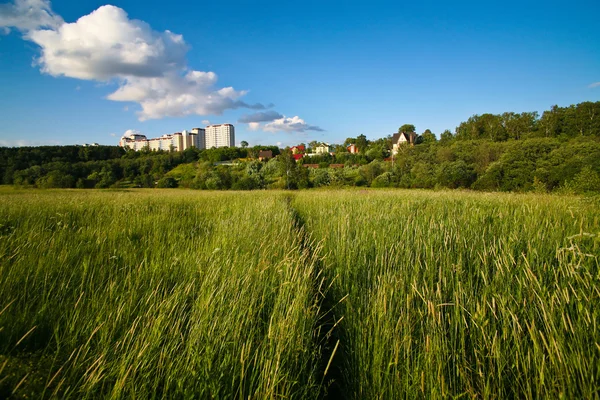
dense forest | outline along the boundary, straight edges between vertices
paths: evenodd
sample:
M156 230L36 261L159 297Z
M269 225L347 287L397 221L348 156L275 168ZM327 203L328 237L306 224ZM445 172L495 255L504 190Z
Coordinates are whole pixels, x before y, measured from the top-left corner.
M63 146L0 148L0 175L2 183L43 188L174 187L221 190L228 189L244 190L270 188L302 188L326 186L360 186L416 188L468 188L478 190L521 191L556 191L579 193L600 191L600 102L586 102L566 107L554 106L540 116L535 112L474 115L456 128L454 133L447 130L437 136L428 129L418 135L415 146L402 145L396 155L391 156L392 136L370 141L363 135L347 139L343 145L335 146L335 153L303 158L296 162L289 149L281 150L275 146L262 146L200 150L192 148L180 153L172 152L128 151L115 146ZM259 150L272 150L274 158L262 161L257 160ZM359 154L348 154L346 146L355 143L359 149ZM398 131L416 131L414 126L406 123ZM317 144L313 142L307 146L307 152Z

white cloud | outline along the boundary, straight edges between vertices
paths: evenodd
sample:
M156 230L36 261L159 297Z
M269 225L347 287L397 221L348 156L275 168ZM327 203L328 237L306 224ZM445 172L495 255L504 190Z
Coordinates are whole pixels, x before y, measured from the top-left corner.
M62 18L54 13L51 9L51 5L49 0L15 0L14 4L7 3L5 4L0 4L0 28L4 28L4 32L8 33L11 27L23 31L27 31L37 29L44 27L53 28L58 28L63 22Z
M260 127L260 123L256 122L250 122L249 125L249 129L252 131L257 131Z
M277 119L264 125L263 130L269 132L295 132L318 131L324 131L320 127L307 124L304 120L296 116L289 118L284 116L283 118Z
M142 21L129 19L125 11L115 6L105 5L71 23L64 23L55 29L35 30L26 33L25 37L41 47L42 53L38 60L43 72L56 76L65 76L80 79L106 81L116 77L152 77L161 76L165 71L184 67L187 48L182 36L167 31L160 33L152 30L148 24Z
M589 88L593 88L600 87L600 82L596 82L591 84L590 83Z
M210 121L205 119L206 120L202 120L202 124L206 125L210 125Z
M151 78L143 77L131 77L116 91L108 96L109 100L119 101L136 102L140 104L142 109L138 114L140 120L155 119L167 116L208 115L220 115L227 109L247 108L260 109L265 107L259 104L253 106L238 99L245 95L247 91L237 91L231 87L214 90L213 87L218 77L212 72L190 71L183 75L173 71L167 72L164 76Z
M161 32L154 31L147 23L129 18L123 9L109 5L103 6L71 23L64 23L61 18L53 13L48 0L15 0L14 4L3 5L1 10L9 16L0 18L0 27L16 27L24 32L24 38L40 45L41 55L36 61L42 71L53 76L64 76L78 79L118 83L119 88L108 96L109 100L139 103L142 109L138 114L140 120L161 118L169 116L204 115L219 115L228 109L246 108L259 110L267 108L260 104L251 105L240 100L248 91L237 91L233 87L216 88L217 76L214 72L195 71L187 67L185 56L188 48L182 36L169 31ZM38 29L47 26L51 29Z
M110 133L110 136L115 137L116 137L116 133Z

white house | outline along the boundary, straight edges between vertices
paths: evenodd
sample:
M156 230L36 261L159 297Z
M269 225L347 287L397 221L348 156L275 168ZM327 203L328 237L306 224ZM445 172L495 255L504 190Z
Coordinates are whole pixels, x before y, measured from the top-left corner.
M412 132L408 133L403 132L397 133L392 136L392 153L393 155L397 154L400 146L408 144L409 145L414 145L416 140L416 133Z

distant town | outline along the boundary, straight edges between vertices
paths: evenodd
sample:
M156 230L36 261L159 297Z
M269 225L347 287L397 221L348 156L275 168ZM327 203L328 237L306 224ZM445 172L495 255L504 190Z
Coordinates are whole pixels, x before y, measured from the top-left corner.
M193 146L199 150L235 146L235 127L231 124L220 124L218 125L210 125L205 128L194 128L171 134L165 134L160 137L148 139L145 135L137 133L130 133L123 136L119 142L119 146L137 151L146 149L153 151L176 151L181 152ZM294 158L298 160L306 156L314 156L335 153L333 145L323 142L317 142L310 149L308 153L305 145L301 144L290 148ZM408 129L407 132L399 132L391 135L392 155L397 154L399 146L403 144L415 145L417 134ZM355 143L351 143L344 148L349 154L359 154L359 149ZM265 152L259 158L270 158L269 153Z
M420 134L412 124L401 125L395 133L371 140L364 134L346 138L342 143L332 144L314 140L284 148L262 144L251 146L244 140L236 142L235 128L232 124L212 125L150 138L130 130L120 141L120 146L104 146L93 144L82 146L0 147L0 178L4 184L25 187L50 188L186 188L216 190L295 189L351 186L381 188L459 188L488 191L579 193L600 193L600 117L600 102L585 102L565 107L555 106L539 115L533 112L474 115L459 125L453 133L447 130L437 135L425 128Z
M189 131L185 130L171 134L166 134L158 138L148 139L145 135L134 133L122 137L119 143L119 146L137 151L147 148L154 151L160 150L171 151L183 151L191 147L195 147L201 150L206 149L224 147L234 147L235 143L235 129L233 125L229 124L220 124L218 125L210 125L205 128L194 128Z

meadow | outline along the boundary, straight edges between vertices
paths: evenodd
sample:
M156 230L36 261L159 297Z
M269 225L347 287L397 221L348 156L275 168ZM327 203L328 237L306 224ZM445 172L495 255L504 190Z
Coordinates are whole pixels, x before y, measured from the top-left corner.
M0 398L112 398L596 398L600 396L600 306L600 201L592 197L391 190L208 192L177 190L78 191L74 190L22 190L2 188L0 194Z

